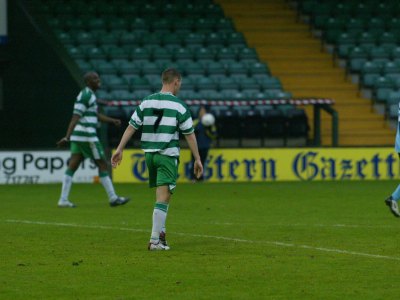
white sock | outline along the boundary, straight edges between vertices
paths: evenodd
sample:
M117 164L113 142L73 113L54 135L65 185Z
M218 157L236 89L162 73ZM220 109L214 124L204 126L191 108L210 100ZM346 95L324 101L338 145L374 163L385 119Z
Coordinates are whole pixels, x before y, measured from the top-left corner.
M166 217L165 215L165 218L161 231L162 232L166 233L166 219L168 211L168 207L167 206L167 211L165 213Z
M70 175L66 174L64 174L62 185L62 189L60 199L60 201L68 201L68 199L72 183L72 178Z
M100 180L107 193L110 202L115 200L118 196L116 194L110 177L108 175L106 176L100 177Z
M168 204L156 202L155 207L153 211L153 223L151 237L150 242L156 244L159 240L159 236L162 229L165 224L167 213L168 208Z

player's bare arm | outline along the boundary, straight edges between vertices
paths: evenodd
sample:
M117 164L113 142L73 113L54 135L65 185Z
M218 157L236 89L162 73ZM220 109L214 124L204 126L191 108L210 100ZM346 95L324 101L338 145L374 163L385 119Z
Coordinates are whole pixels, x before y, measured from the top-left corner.
M70 138L71 135L75 127L79 121L81 117L80 115L74 114L73 115L69 124L66 135L56 143L58 147L62 147L66 145L69 142Z
M197 178L200 178L203 172L203 167L201 162L200 157L198 150L197 142L196 137L194 133L190 133L192 134L184 135L187 142L195 160L194 165L194 172Z
M123 151L126 145L130 139L134 134L136 131L136 130L133 126L129 125L128 125L125 131L117 148L114 154L112 155L111 162L112 167L115 168L121 163Z
M121 125L121 121L118 119L113 118L109 117L106 115L99 113L98 114L98 118L100 122L108 123L112 123L114 125L118 127Z

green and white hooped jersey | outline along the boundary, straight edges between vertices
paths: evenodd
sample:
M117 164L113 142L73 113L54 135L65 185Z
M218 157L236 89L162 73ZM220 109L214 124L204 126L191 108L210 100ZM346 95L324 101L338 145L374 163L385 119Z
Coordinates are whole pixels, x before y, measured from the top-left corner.
M180 150L179 145L179 131L183 134L190 134L194 132L193 123L189 109L185 103L171 93L163 93L159 92L151 95L145 98L136 109L130 120L130 125L137 129L142 125L141 148L146 152L158 152L163 155L177 157L179 157Z
M99 142L96 131L98 122L96 97L93 91L90 88L86 87L78 94L74 107L73 114L79 115L81 117L78 123L75 127L73 132L70 138L71 141L84 142Z

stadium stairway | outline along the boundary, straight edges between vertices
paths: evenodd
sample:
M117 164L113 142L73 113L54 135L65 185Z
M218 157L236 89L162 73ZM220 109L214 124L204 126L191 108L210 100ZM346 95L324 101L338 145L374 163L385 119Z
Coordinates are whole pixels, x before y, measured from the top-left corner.
M292 93L294 98L307 98L311 97L328 98L335 100L334 108L339 112L339 145L344 146L362 146L393 145L394 139L394 133L385 122L384 117L373 112L370 101L362 98L358 94L358 87L345 79L345 71L339 67L333 64L332 55L321 50L321 41L313 37L307 24L302 23L297 21L297 12L284 0L214 0L219 3L228 17L232 18L238 31L242 31L250 47L255 47L261 60L268 62L272 74L280 78L284 88ZM322 145L331 145L331 117L323 111L322 116ZM305 107L312 127L313 119L312 107Z

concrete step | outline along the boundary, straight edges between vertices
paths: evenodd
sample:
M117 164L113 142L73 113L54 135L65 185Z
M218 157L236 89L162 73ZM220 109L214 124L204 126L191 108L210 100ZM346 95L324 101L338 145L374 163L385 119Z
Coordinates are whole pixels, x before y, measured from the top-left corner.
M387 127L383 116L374 113L369 100L359 97L358 87L345 79L344 71L335 65L331 54L322 49L320 40L315 38L309 29L309 25L297 22L297 15L286 0L249 0L245 2L240 0L216 0L223 8L227 16L232 18L237 29L243 32L250 46L255 47L260 59L268 64L272 74L280 79L285 90L292 92L294 97L317 98L329 98L334 99L336 104L332 107L339 112L339 144L345 146L380 145L392 145L395 133ZM322 110L321 117L322 145L331 145L332 118L329 114ZM312 130L313 124L313 107L305 106L309 121Z

